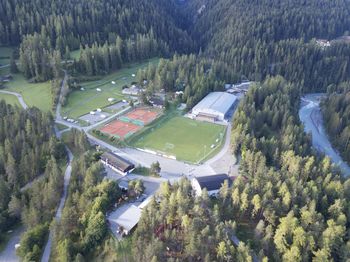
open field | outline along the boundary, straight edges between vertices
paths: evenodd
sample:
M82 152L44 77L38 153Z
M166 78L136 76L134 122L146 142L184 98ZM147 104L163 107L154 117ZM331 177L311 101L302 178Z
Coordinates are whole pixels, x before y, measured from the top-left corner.
M200 162L220 149L225 135L225 126L218 125L206 122L202 122L179 116L168 119L163 123L159 123L156 127L148 130L144 134L140 134L136 140L132 142L134 147L153 150L170 155L175 155L177 159L194 163ZM215 144L215 149L210 147Z
M13 51L13 49L9 47L0 47L0 66L9 64L10 62L10 58Z
M97 81L92 81L81 83L81 86L85 89L84 91L78 90L69 94L66 105L62 109L62 114L71 118L76 118L98 108L102 108L111 104L108 100L108 98L113 98L115 99L114 103L125 98L125 97L122 93L122 85L130 85L135 79L131 74L136 74L138 70L146 67L150 63L156 63L160 60L158 58L154 58L141 63L130 64L119 70L111 74L105 76L101 79ZM97 87L102 91L96 91ZM110 83L114 80L115 84Z
M6 102L7 103L13 105L17 105L15 106L21 107L21 106L16 96L13 95L0 93L0 100L5 100Z
M34 106L38 108L43 111L50 111L52 108L52 104L53 98L52 98L50 82L38 83L28 83L22 74L13 74L14 79L5 85L5 89L4 90L16 92L22 95L24 100L28 106Z

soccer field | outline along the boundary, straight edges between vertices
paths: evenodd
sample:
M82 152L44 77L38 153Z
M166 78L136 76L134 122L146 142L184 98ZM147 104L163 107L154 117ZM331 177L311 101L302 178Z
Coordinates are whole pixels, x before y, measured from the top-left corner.
M202 161L219 150L225 137L225 126L205 122L201 122L178 116L177 117L171 118L164 123L161 124L152 130L148 130L143 137L141 134L137 141L132 144L138 148L154 150L169 155L175 155L177 159L193 163L196 163ZM215 147L211 148L213 144Z

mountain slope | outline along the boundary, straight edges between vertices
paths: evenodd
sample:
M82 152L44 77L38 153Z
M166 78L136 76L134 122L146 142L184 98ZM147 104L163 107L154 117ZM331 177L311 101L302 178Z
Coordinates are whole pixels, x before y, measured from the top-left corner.
M90 0L85 1L69 0L65 1L61 0L35 0L31 1L9 0L5 0L0 2L0 44L7 44L18 45L21 41L24 35L44 31L51 38L52 46L58 48L67 45L72 49L79 48L79 44L91 44L94 42L104 43L106 41L114 42L117 34L124 39L136 34L154 34L156 38L168 45L170 50L185 51L193 44L187 33L179 27L181 23L176 22L183 20L173 1L159 0L140 1L138 0L98 0L94 1Z

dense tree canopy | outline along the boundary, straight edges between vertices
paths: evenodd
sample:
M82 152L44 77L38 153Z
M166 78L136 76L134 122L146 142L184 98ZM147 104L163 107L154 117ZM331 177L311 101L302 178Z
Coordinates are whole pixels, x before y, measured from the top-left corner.
M52 257L53 261L73 261L79 257L84 257L88 260L89 256L103 243L108 231L105 213L120 196L121 192L115 181L103 180L103 169L102 164L98 162L96 156L88 150L73 162L72 173L68 196L62 215L60 222L55 225L55 247Z
M234 150L242 155L240 170L240 175L245 176L247 180L235 184L232 190L232 206L225 205L224 211L235 218L245 216L256 223L254 242L255 249L269 258L279 261L307 261L312 258L318 261L327 260L343 261L349 258L349 220L350 180L344 180L340 178L338 170L333 168L329 158L321 158L312 152L310 138L304 132L298 118L299 101L298 88L287 82L281 77L268 79L262 84L252 88L239 106L234 118L232 136Z
M159 91L163 89L166 92L184 91L181 100L186 103L188 108L191 108L205 96L210 92L215 91L223 90L225 82L237 81L236 75L232 72L227 64L199 56L192 55L186 56L188 55L179 56L175 55L171 60L162 58L157 66L151 65L144 70L139 70L137 77L140 84L143 85L145 79L147 82L147 89L150 94Z
M168 183L163 183L157 196L158 203L154 198L143 213L137 229L133 237L133 256L136 261L176 261L173 259L178 259L178 261L252 261L252 256L248 247L242 244L235 248L231 239L235 230L235 222L222 221L219 211L218 205L215 206L205 191L200 198L195 198L190 182L184 179L179 182L172 185Z
M35 108L24 110L8 105L3 101L0 101L0 239L9 228L20 221L27 229L33 228L33 231L29 231L25 234L24 239L32 238L38 231L34 230L37 226L41 226L40 235L37 239L39 241L25 241L20 255L28 260L35 260L39 254L48 229L48 226L42 227L45 223L50 222L55 212L59 199L63 184L63 180L62 173L59 167L59 162L65 160L65 150L63 145L54 137L53 128L53 120L51 115L41 112ZM27 184L40 176L42 178L31 185Z
M52 0L48 1L44 0L27 1L15 0L5 0L0 2L0 44L6 44L19 45L26 34L40 33L45 34L50 40L51 46L63 53L68 46L70 50L78 49L80 45L92 44L96 42L101 44L107 41L113 44L117 37L128 38L137 34L149 34L152 30L157 39L165 45L169 46L169 50L180 50L185 51L192 45L191 40L186 32L181 29L184 20L172 1L162 0L138 1L140 0L122 0L74 1Z
M322 110L325 122L326 129L332 140L334 145L340 152L342 156L346 161L350 162L350 82L340 84L339 86L330 86L328 89L328 94L326 99L322 103Z
M251 1L235 0L221 0L217 1L203 0L188 1L189 17L196 17L188 30L207 56L223 61L230 65L235 73L248 77L253 80L263 80L268 74L281 74L288 80L301 85L304 90L324 90L331 83L339 83L349 78L350 67L348 63L349 59L350 49L348 44L336 43L329 48L324 49L315 44L312 38L321 38L331 40L348 33L350 26L350 9L347 1L312 0L308 1L298 0L294 1L284 0L280 1L274 0Z

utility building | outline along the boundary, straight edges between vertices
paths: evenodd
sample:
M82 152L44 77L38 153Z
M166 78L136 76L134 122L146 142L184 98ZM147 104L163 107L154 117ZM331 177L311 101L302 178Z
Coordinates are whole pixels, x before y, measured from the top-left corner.
M130 172L135 168L134 164L133 164L127 160L117 155L110 152L106 152L101 155L101 162L108 167L109 167L113 170L123 175L127 175Z
M225 92L212 92L200 101L192 110L192 115L194 115L196 119L200 120L204 120L212 122L219 121L224 121L230 111L235 105L239 99L235 95L229 94Z

